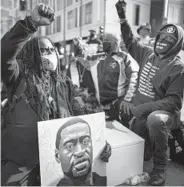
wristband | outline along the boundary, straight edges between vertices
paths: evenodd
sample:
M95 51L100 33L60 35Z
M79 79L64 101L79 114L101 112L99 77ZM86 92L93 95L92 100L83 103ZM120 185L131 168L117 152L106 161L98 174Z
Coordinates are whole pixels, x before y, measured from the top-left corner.
M37 31L38 30L38 26L35 25L34 21L33 21L31 16L28 16L26 17L28 22L28 27L33 31Z
M126 21L128 20L125 18L120 18L120 24L122 24Z

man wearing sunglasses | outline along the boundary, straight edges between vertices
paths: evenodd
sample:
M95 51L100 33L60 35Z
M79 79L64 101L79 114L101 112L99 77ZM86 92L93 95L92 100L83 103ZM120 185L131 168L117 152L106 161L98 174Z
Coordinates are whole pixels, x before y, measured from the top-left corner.
M117 13L120 19L122 36L129 52L135 60L139 63L140 67L137 90L136 91L133 100L134 107L132 111L133 120L131 120L131 126L132 130L144 138L145 138L145 160L149 160L153 156L153 171L152 171L149 183L153 186L159 186L164 184L166 179L165 172L166 174L167 157L166 153L168 136L168 131L179 127L179 114L182 104L184 85L184 63L177 56L180 51L181 51L184 40L184 32L182 28L173 24L168 24L163 26L157 35L155 41L154 50L139 43L133 35L131 28L126 19L126 2L119 0L116 4Z

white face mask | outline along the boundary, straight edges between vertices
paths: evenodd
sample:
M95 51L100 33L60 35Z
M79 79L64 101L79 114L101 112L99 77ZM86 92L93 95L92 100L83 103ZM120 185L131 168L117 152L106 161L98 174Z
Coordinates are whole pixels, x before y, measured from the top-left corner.
M48 55L44 55L40 58L42 58L43 67L47 70L51 71L55 71L57 67L58 61L57 55L55 54L52 54Z

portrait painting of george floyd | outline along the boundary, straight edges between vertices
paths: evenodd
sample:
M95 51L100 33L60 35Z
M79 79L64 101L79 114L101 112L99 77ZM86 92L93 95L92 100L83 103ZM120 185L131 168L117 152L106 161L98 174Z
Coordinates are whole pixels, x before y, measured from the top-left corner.
M104 135L105 127L105 113L99 113L86 115L59 119L47 121L38 122L39 151L40 167L41 185L46 186L102 186L106 186L106 163L99 159L101 153L105 145L105 139Z

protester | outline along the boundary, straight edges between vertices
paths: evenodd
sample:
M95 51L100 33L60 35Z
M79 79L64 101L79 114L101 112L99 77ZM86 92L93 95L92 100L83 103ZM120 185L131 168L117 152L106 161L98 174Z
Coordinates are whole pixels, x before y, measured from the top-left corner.
M173 129L178 128L179 124L175 121L178 119L178 113L182 106L184 84L184 64L177 56L181 49L184 41L184 37L182 28L173 24L168 24L163 27L157 35L155 42L154 50L139 43L134 36L130 27L126 19L126 1L120 1L115 5L121 22L121 30L124 41L129 52L132 56L140 65L138 84L133 100L134 108L132 111L134 117L131 126L132 130L146 139L145 146L145 159L147 160L153 156L153 162L154 166L149 183L152 185L164 185L166 178L167 153L166 155L168 135L168 129Z
M82 43L82 39L80 38L74 38L73 42L74 46L74 56L71 60L71 62L69 68L67 72L67 75L71 78L72 82L80 88L87 88L90 94L91 93L95 93L95 89L91 73L88 69L84 66L75 58L76 54L78 54L81 52L75 47L79 44L79 40L81 44Z
M102 47L102 42L98 37L96 31L94 29L90 29L92 30L89 30L89 38L87 42L88 46L89 53L94 54L99 53L97 52L102 52L101 49L102 51L101 45Z
M61 72L65 72L66 69L66 65L64 53L64 48L61 43L62 42L57 42L55 45L57 49L59 55L59 59L61 70Z
M48 6L41 4L35 7L30 16L28 16L23 20L18 21L15 25L1 40L1 55L2 81L6 88L8 97L8 110L4 120L5 126L2 132L2 142L1 153L2 157L1 178L1 186L8 185L14 186L17 185L35 185L35 178L38 176L39 170L38 137L37 132L37 122L40 121L66 117L73 115L72 108L72 85L70 79L61 73L58 61L58 54L52 41L45 37L38 37L30 39L32 34L36 32L39 26L50 25L54 19L54 11ZM111 155L106 154L105 157L109 157Z
M78 51L81 53L76 54L78 61L91 71L92 77L94 82L96 93L96 97L100 104L104 106L104 109L109 110L109 115L112 111L110 106L116 103L118 108L122 106L126 113L129 113L132 106L131 102L136 86L138 74L138 69L139 71L138 65L132 57L126 53L120 51L120 38L113 34L106 33L104 36L103 46L103 50L105 53L89 56L87 49L83 48L79 45L78 46L81 50ZM114 118L118 119L118 112L114 111L117 116Z
M141 24L137 30L137 32L140 37L139 40L140 38L140 43L144 44L142 45L146 45L152 47L153 47L154 43L154 39L153 39L149 36L151 36L151 25L148 23L145 23Z

